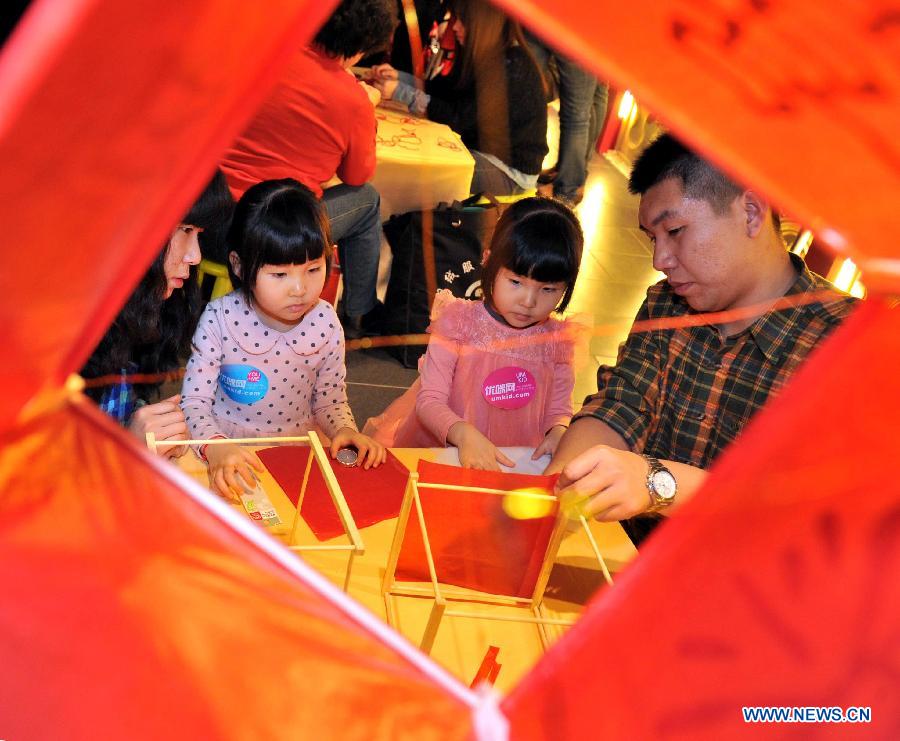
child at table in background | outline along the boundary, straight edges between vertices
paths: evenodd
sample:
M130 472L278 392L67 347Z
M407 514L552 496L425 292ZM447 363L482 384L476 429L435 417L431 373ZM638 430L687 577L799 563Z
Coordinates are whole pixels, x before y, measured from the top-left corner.
M514 465L498 448L502 446L534 446L533 459L553 453L572 415L573 362L581 325L551 317L552 312L563 312L571 299L582 255L583 237L578 220L568 207L552 199L533 197L515 202L498 221L482 272L483 302L453 298L447 290L437 293L432 314L431 337L416 383L381 415L368 421L364 431L386 446L411 447L457 446L462 467L500 471L498 464Z
M312 192L293 179L264 181L248 189L237 204L228 237L230 278L237 290L209 303L196 329L182 390L182 404L192 439L268 436L298 436L316 428L331 438L331 457L342 447L356 446L360 464L367 468L380 465L387 455L381 445L358 431L346 398L343 332L333 307L319 297L330 269L333 249L327 216ZM257 456L235 444L204 445L199 452L208 462L212 487L225 496L255 484L252 469L263 470Z

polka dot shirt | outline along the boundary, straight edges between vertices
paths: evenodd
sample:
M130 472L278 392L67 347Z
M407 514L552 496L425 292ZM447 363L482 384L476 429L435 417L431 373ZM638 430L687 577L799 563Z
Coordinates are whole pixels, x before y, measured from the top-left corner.
M182 402L191 438L208 439L215 436L240 437L301 435L310 429L320 429L330 437L346 425L357 430L346 396L343 332L332 305L320 300L295 327L285 333L265 326L240 293L234 292L207 304L192 341L192 355L188 363L182 389Z

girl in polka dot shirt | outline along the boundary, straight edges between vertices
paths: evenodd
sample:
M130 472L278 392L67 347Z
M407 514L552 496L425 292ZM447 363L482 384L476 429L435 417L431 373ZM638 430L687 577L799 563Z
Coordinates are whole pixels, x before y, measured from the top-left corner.
M235 291L208 304L194 335L182 391L182 404L192 439L267 436L296 436L314 429L329 437L332 458L341 447L356 446L361 466L379 466L385 459L385 447L359 432L346 399L343 331L332 305L319 298L331 265L332 246L327 216L313 193L293 179L265 181L248 189L238 203L229 235L229 271ZM257 456L236 444L203 446L199 452L208 462L213 487L226 497L254 484L252 469L263 470Z

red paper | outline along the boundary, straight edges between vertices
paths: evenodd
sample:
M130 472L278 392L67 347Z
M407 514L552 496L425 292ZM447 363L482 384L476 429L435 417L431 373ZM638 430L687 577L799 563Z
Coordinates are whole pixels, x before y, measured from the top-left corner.
M532 596L554 525L557 506L554 502L551 515L525 520L512 519L503 509L503 495L420 488L419 494L439 582L494 594L528 598ZM555 477L481 471L419 461L420 483L440 483L509 490L527 488L552 492ZM430 581L416 510L414 506L410 513L396 571L396 579L403 581Z
M358 466L349 467L339 464L331 465L358 528L364 528L390 518L398 516L409 474L408 470L388 451L386 461L379 467L366 470ZM319 467L314 462L301 509L301 515L319 540L333 539L345 532L334 503L327 489ZM307 447L279 446L259 451L258 456L292 503L296 506L311 449Z
M346 611L345 603L299 575L292 573L183 491L129 434L88 403L65 405L3 437L0 504L0 739L126 739L130 741L283 738L439 741L470 738L470 716L465 705Z
M481 684L486 682L490 685L494 685L502 667L497 661L499 651L499 647L491 645L487 650L480 666L475 676L470 684L470 688L476 688Z

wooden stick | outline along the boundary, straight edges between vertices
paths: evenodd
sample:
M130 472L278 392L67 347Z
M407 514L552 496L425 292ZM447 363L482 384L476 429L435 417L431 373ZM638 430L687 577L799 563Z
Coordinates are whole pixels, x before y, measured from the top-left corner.
M541 567L532 596L532 604L537 605L541 603L547 583L566 529L567 517L558 509L554 526L545 552Z
M195 439L172 441L157 441L157 446L206 445L239 444L282 443L309 442L309 435L305 436L276 437L240 438L215 438L199 440Z
M551 501L558 501L558 496L551 494L545 494L517 489L507 490L470 486L432 483L428 482L420 482L417 488L424 489L435 489L451 491L461 491L490 494L509 496Z
M474 613L460 612L452 610L446 610L443 614L448 617L479 619L507 622L516 622L521 623L550 625L571 626L577 621L571 620L537 617L494 615L487 613Z
M308 480L314 457L314 451L310 450L304 475L299 494L294 516L294 520L289 542L291 544L296 543L297 530L301 516L301 509L303 500L305 496L305 492L308 484Z
M344 593L349 593L349 586L352 568L354 563L354 559L356 554L356 549L350 551L348 561L343 588Z
M298 515L304 499L308 484L309 477L311 472L313 462L315 455L311 449L308 459L299 495L298 496L297 510Z
M587 521L583 514L578 516L584 529L592 549L600 565L605 580L609 586L613 586L613 580L591 530Z
M435 600L443 602L437 577L432 552L425 522L423 510L415 482L414 481L412 487L417 516L419 523L428 567L430 576L434 590Z
M388 592L383 592L383 597L385 605L385 611L386 621L390 626L398 631L398 627L393 607L391 600L393 596Z
M310 430L308 434L310 444L330 494L337 510L345 531L359 554L364 553L364 546L355 522L321 444L316 434Z
M308 551L312 552L321 551L348 551L355 552L356 548L352 544L334 545L323 545L308 544L304 545L291 545L287 546L289 550L296 551Z
M550 644L550 638L549 633L545 624L542 621L537 627L543 650L546 652ZM531 606L533 615L537 618L544 618L540 604Z
M157 442L155 437L155 433L151 432L147 432L145 437L147 446L152 454L157 454Z
M393 590L395 573L404 537L413 498L412 494L414 481L418 479L418 474L410 471L400 510L382 581L382 593L387 595Z
M462 588L443 586L440 591L445 600L472 602L516 607L529 606L532 602L531 598L526 598L503 595L495 595L475 590L466 590ZM433 597L434 593L432 586L425 587L418 584L405 582L394 582L391 593L397 596L404 596L413 598L424 597Z
M446 603L440 598L436 596L420 646L420 648L426 655L430 654L436 635L439 626L446 609Z

